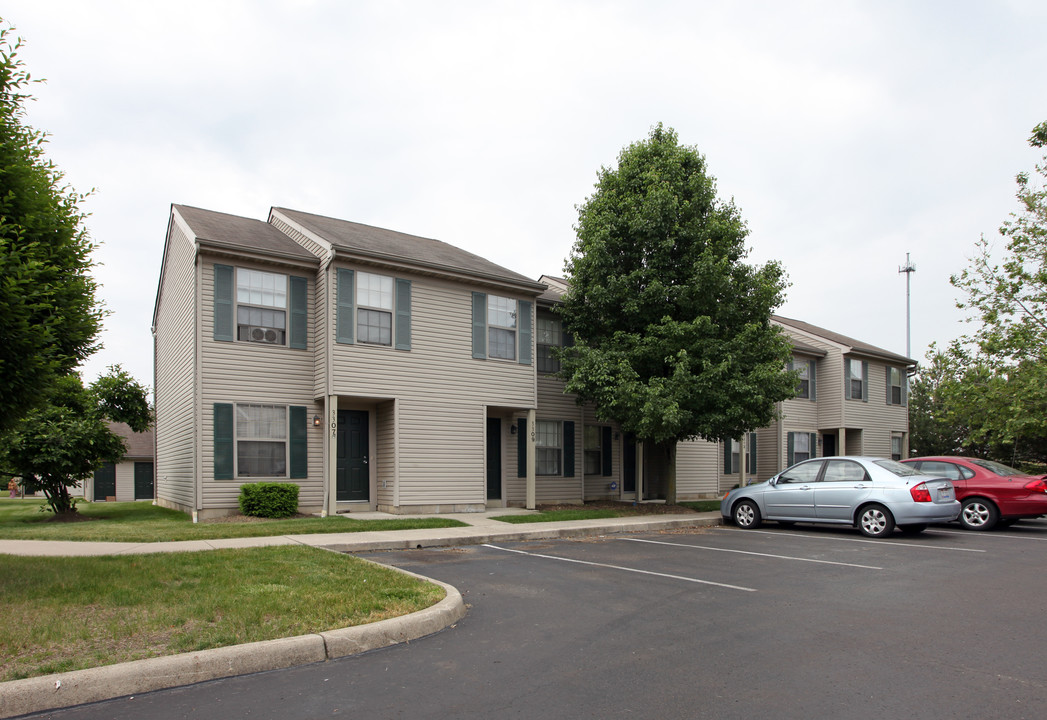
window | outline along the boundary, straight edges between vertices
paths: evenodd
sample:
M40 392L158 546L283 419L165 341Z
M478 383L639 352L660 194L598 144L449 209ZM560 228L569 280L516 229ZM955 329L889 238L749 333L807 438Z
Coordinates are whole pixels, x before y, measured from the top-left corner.
M730 440L725 443L724 472L728 475L738 473L740 466L740 444L738 440ZM748 443L749 443L746 455L746 474L756 474L756 433L747 433Z
M906 405L906 394L905 390L906 378L904 373L900 368L890 367L887 370L887 404L896 405Z
M866 380L868 367L868 363L863 361L852 358L845 358L845 365L846 382L845 391L847 399L863 400L867 400L867 389Z
M799 379L797 389L797 397L806 399L810 397L810 376L811 378L810 368L807 362L794 359L794 368L799 374Z
M891 435L891 459L898 461L902 459L903 441L903 437L897 434Z
M557 421L537 420L536 425L536 461L535 474L541 476L560 476L562 467L562 444L561 423Z
M822 482L864 482L869 480L864 468L859 464L855 462L847 460L829 460L826 464L825 472L822 478Z
M817 436L815 433L797 432L789 432L787 438L787 465L792 465L817 456Z
M237 404L236 409L236 453L238 477L286 477L287 461L287 439L288 429L286 406L243 404Z
M538 317L537 322L537 355L538 359L537 368L539 372L551 374L559 372L560 368L560 361L555 355L554 349L562 347L563 343L561 321L556 318L550 318Z
M929 475L934 475L957 481L968 479L968 476L962 475L960 467L953 463L938 461L924 461L916 464L920 471ZM971 476L974 476L972 471Z
M285 344L286 322L286 313L288 300L287 283L287 276L273 273L243 268L236 268L236 302L237 340L280 345Z
M602 443L603 427L592 425L586 425L584 432L584 473L587 475L597 475L602 473L602 460L603 454Z
M489 357L494 358L516 360L516 341L517 309L515 300L493 295L487 295L487 306L488 344Z
M818 462L809 462L790 468L779 476L779 483L798 483L800 484L816 482L824 462L820 461Z
M392 345L393 278L366 272L358 272L357 276L356 297L358 317L358 342L382 345Z

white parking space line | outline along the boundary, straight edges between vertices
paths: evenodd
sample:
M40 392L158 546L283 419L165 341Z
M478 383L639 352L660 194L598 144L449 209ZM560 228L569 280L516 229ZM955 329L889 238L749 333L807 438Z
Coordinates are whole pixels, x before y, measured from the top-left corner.
M617 538L618 540L653 544L712 551L742 554L770 558L822 564L834 565L873 570L882 570L882 567L864 565L842 562L822 560L757 552L720 548L682 543L674 543L633 538Z
M964 536L982 538L998 538L1027 540L1043 542L1047 542L1047 537L1041 536L1030 536L1018 534L1008 534L1005 532L993 532L941 529L937 529L933 532L937 534L942 534Z
M801 533L793 533L753 530L739 530L720 526L712 529L721 531L771 535L810 539L832 540L839 542L864 543L872 544L883 547L910 547L933 550L965 552L983 553L987 550L936 546L923 544L886 541L882 539L867 539L867 540L834 536L826 536Z
M661 573L602 563L567 558L528 552L488 544L484 544L483 547L534 557L592 566L619 570L701 584L748 592L756 592L756 589L682 576Z

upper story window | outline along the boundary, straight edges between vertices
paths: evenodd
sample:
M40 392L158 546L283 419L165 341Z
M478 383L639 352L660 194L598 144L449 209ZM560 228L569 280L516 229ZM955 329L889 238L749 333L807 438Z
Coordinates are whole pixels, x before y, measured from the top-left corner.
M906 378L904 373L901 369L894 367L889 367L887 370L887 404L896 405L906 405L906 394L905 390Z
M862 400L867 400L867 385L868 363L854 358L845 358L845 397L849 399Z
M358 272L357 277L356 298L358 310L358 338L361 343L392 345L393 311L394 307L393 290L393 278L366 272Z
M237 339L244 341L284 345L287 326L288 284L286 275L243 268L236 268L236 303Z
M513 299L492 295L487 295L488 357L503 359L516 360L517 301Z
M557 318L539 316L537 320L537 368L540 373L554 374L560 371L560 361L555 355L555 348L563 347L563 337L561 321Z
M799 377L797 389L797 397L806 399L810 398L811 380L811 369L806 361L794 359L794 369L799 372Z

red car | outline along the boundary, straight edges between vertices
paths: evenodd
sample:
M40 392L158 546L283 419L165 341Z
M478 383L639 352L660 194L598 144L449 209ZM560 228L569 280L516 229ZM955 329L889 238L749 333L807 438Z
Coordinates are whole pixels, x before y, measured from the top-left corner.
M993 461L958 456L912 457L901 462L915 465L921 472L947 478L953 482L957 498L961 503L961 511L958 520L966 530L988 530L997 525L1009 525L1019 520L1047 515L1047 483L1044 476L1030 476L1015 469Z

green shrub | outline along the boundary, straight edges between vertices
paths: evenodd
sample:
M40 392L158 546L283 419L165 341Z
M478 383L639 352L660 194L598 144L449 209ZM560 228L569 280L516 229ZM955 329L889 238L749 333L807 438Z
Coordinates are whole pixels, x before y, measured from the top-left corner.
M262 482L242 485L239 499L239 508L244 515L268 518L283 518L295 515L298 509L299 485L291 483Z

